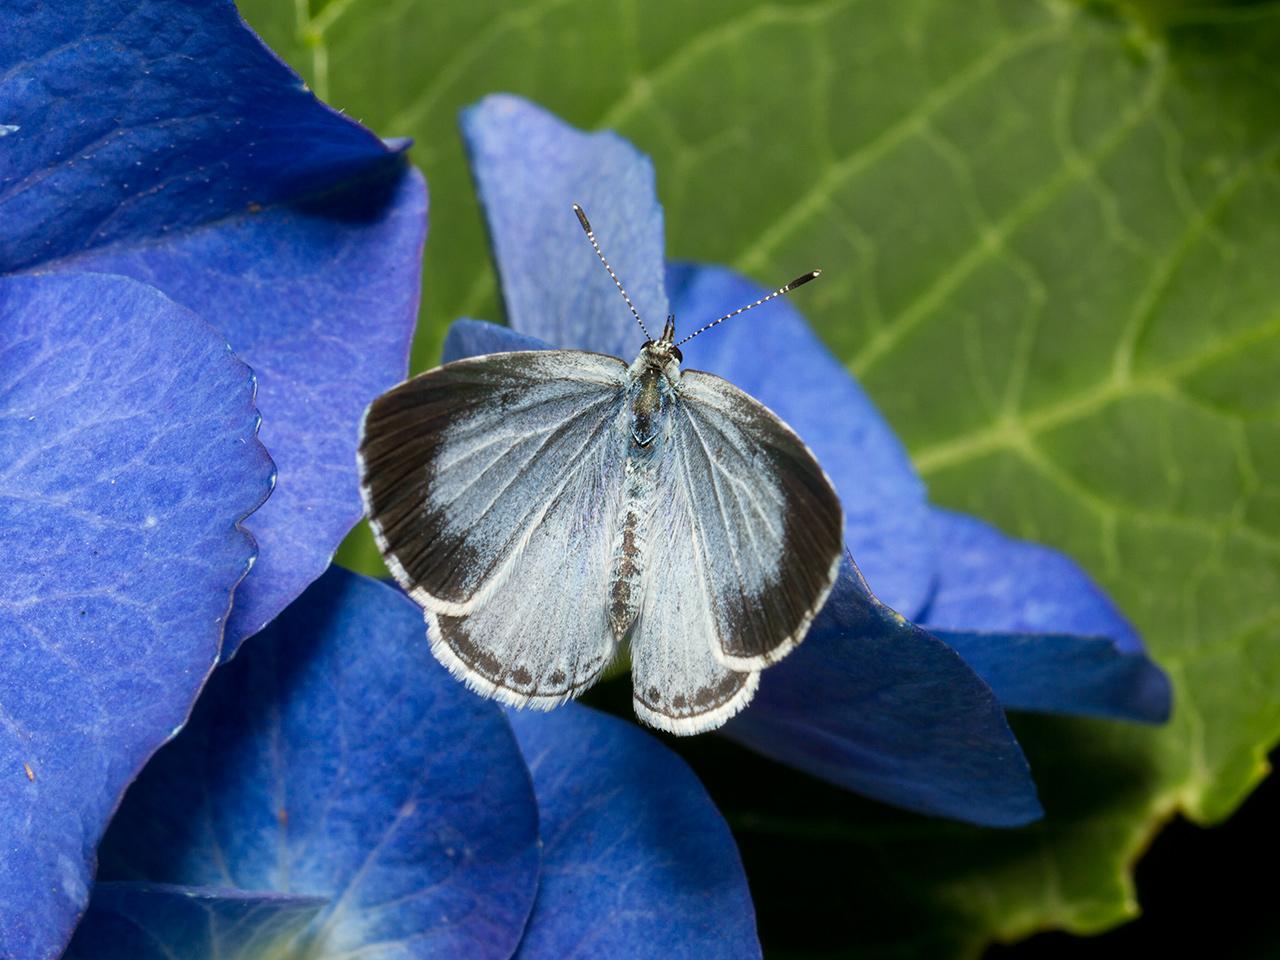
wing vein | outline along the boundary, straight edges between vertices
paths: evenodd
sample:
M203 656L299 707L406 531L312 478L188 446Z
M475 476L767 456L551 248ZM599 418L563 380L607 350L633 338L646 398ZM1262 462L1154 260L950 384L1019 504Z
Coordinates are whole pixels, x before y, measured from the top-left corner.
M784 539L784 531L777 528L771 517L754 494L751 486L744 480L735 476L707 454L713 469L725 477L733 485L735 501L742 507L744 500L737 491L745 492L745 501L774 539L776 546L780 546ZM761 546L756 530L750 522L744 523L751 541L752 550L762 569L768 569L768 558L773 553L762 553ZM718 433L730 449L735 449L733 438L709 419L705 419L705 425ZM706 452L708 448L699 428L695 424L695 429L698 433L700 443ZM773 501L785 507L785 498L776 495ZM772 490L773 486L765 484L756 486ZM747 511L743 510L744 521L747 519Z
M491 498L479 514L480 518L487 517L497 503L522 476L523 469L540 456L552 442L564 436L579 420L583 419L588 411L579 411L547 434L533 451L523 459L519 469L509 470L509 478ZM592 445L607 422L605 417L577 450L574 457L575 468L567 472L558 487L556 493L562 491L570 478L576 475L582 464L578 458L585 449ZM478 482L503 458L499 458L485 467L472 483ZM451 506L468 493L470 489L463 489L445 506ZM526 526L526 522L533 509L524 514L517 528L523 530Z
M733 564L739 593L745 609L748 602L746 587L729 519L722 500L719 475L720 470L703 437L694 416L685 408L685 417L701 450L707 465L712 487L711 493L721 519L725 544ZM688 458L686 454L684 473L689 503L693 502L694 489L689 471ZM704 553L710 553L706 543L705 525L694 523L693 528L704 542ZM698 564L705 581L710 572L705 564ZM710 581L707 585L709 595L715 597L715 583ZM719 617L712 617L713 622L719 627ZM727 638L719 637L722 646Z

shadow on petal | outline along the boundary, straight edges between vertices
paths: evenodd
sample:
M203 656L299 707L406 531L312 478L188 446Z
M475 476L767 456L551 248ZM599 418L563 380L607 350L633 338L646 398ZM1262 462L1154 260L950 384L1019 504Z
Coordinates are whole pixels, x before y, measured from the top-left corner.
M991 826L1018 826L1042 816L1027 763L992 692L952 649L875 600L851 563L845 562L831 598L798 650L763 674L754 704L724 727L726 735L764 755L861 794L917 812Z
M520 333L507 327L489 322L464 318L456 321L449 328L443 347L442 364L466 358L488 354L526 350L542 350L553 349L548 343L535 337Z

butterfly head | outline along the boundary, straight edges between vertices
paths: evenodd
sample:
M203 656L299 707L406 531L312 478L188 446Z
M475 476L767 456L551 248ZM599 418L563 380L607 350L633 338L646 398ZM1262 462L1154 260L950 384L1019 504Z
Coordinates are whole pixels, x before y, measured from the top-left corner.
M673 362L678 365L683 359L682 353L675 343L675 315L668 315L661 338L657 340L647 340L642 347L642 354L654 365L663 369L669 363Z
M680 366L683 359L682 353L675 343L674 316L668 316L661 338L656 340L650 339L645 341L631 369L633 376L642 377L647 370L674 384L680 380Z

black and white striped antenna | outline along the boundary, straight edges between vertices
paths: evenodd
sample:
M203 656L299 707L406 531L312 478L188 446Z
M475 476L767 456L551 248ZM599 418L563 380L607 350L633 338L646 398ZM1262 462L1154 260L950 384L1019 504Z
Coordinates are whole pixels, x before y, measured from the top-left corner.
M620 292L632 314L641 328L648 340L652 341L653 339L626 291L605 256L595 236L592 228L583 210L578 204L574 202L573 209L594 250Z
M754 302L728 313L705 325L677 342L676 346L683 344L726 320L748 311L789 292L821 275L821 270L813 270L801 276Z
M764 297L713 320L676 343L677 347L723 322L757 307L789 292L821 276L821 270L814 270L798 277ZM594 232L581 206L574 202L573 209L594 250L620 292L632 314L649 341L653 339L626 291L609 263L596 239Z

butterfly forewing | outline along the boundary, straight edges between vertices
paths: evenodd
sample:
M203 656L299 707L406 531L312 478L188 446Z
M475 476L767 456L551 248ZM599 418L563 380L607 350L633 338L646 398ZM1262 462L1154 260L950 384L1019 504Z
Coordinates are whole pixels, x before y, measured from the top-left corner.
M840 502L819 464L800 439L769 410L725 380L704 372L688 371L681 377L681 400L673 428L671 467L664 475L664 498L674 511L679 505L697 519L686 543L672 542L671 550L684 550L681 565L708 595L713 618L713 648L721 663L736 670L758 670L783 657L800 641L834 583L842 552L843 520Z
M375 400L365 417L360 446L362 489L374 534L396 580L423 606L440 614L461 617L497 588L499 572L512 573L512 561L541 527L556 500L572 500L580 491L574 485L593 487L604 480L592 474L590 464L603 465L607 445L618 443L617 418L622 407L625 364L613 357L574 351L529 351L483 356L453 363L413 378ZM626 463L614 446L606 466L620 475ZM607 539L608 531L586 525L583 530ZM581 519L600 524L602 517L593 513ZM586 501L587 509L605 510Z

